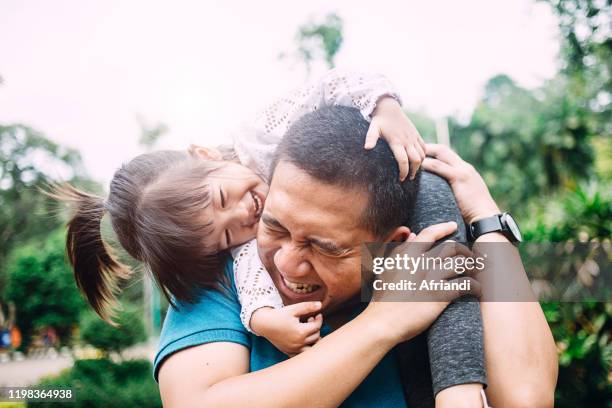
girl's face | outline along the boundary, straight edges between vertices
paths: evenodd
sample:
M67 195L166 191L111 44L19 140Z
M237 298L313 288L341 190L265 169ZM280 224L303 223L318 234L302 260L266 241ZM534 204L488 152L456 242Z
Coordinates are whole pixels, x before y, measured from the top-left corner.
M219 251L234 247L255 238L259 221L268 191L268 185L261 180L256 174L246 167L233 162L226 161L219 169L210 174L207 181L210 187L211 197L211 202L206 215L213 222L213 232L206 239L208 244L217 247Z

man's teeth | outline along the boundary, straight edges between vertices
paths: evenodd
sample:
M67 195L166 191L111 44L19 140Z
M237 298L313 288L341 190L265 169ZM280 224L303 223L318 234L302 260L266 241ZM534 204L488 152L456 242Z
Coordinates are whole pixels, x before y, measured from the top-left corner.
M296 293L310 293L314 291L320 287L319 285L314 285L299 283L295 283L291 282L284 278L283 279L283 280L287 287L292 291Z

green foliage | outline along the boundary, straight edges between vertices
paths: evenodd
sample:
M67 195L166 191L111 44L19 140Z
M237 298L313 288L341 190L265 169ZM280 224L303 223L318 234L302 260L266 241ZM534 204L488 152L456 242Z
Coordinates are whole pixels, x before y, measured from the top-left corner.
M557 345L560 363L555 407L566 408L604 406L612 397L607 374L612 370L612 343L610 338L612 331L612 303L591 302L573 303L545 302L542 306ZM593 240L602 241L609 239L612 233L612 190L609 183L601 182L579 187L574 191L560 193L546 204L538 203L540 210L524 227L524 239L529 242L561 242L571 240L589 241Z
M81 336L82 340L106 353L113 352L121 353L125 349L147 339L144 324L141 317L142 312L137 309L129 309L120 311L115 319L118 326L114 327L104 321L94 313L89 311L83 314L81 322Z
M525 217L526 221L523 225L524 229L524 239L528 242L561 242L570 240L586 242L594 239L601 241L612 236L612 187L610 182L592 182L588 184L580 185L576 190L563 192L555 195L553 200L549 197L542 201L538 200L532 206L531 217Z
M7 254L18 245L34 238L39 239L60 225L60 220L52 216L56 206L50 199L40 193L36 187L43 187L60 177L66 180L81 180L75 176L84 174L79 153L73 150L62 147L48 139L40 133L27 126L18 124L14 125L0 125L0 294L7 278L5 264Z
M436 132L436 124L434 120L422 112L417 112L411 111L406 113L407 115L416 127L423 138L427 143L437 143Z
M562 68L561 75L566 78L570 85L567 89L569 98L580 101L583 109L589 113L589 125L595 133L609 136L612 132L612 80L611 76L612 58L612 41L610 29L612 25L612 5L611 1L577 0L540 0L550 5L553 12L558 16L561 35L561 56Z
M545 194L550 194L560 188L572 188L592 175L594 157L590 141L596 135L588 124L590 115L583 108L580 101L572 99L566 91L568 84L562 76L547 83L539 89L532 91L519 87L507 76L501 75L491 79L487 85L484 96L477 106L468 125L451 124L451 141L455 149L481 172L495 196L500 198L503 206L514 208L523 207L526 200Z
M556 406L561 408L590 407L604 407L612 399L612 393L609 385L608 375L612 369L612 343L610 339L612 328L612 304L595 302L567 303L550 302L542 304L546 316L556 341L559 354L559 374L556 392Z
M140 132L140 136L138 141L140 145L146 149L147 151L151 151L157 143L169 130L168 126L165 124L160 122L153 124L148 121L142 116L138 114L137 119L139 123L141 131Z
M119 407L123 408L158 407L162 406L157 385L152 378L152 367L150 362L146 360L131 360L115 363L107 359L98 360L77 360L72 368L65 371L57 377L41 381L36 387L41 388L71 388L75 391L76 402L72 403L75 408L94 408ZM36 408L53 407L55 403L51 402L31 402L26 406Z
M319 60L324 61L328 68L333 68L335 65L335 58L342 45L344 39L343 34L343 23L341 18L335 13L328 13L322 21L317 21L311 20L299 27L295 40L297 44L297 52L299 60L305 64L306 69L310 72L312 63ZM285 56L282 53L281 58Z
M598 179L607 181L608 182L612 181L612 138L608 137L598 137L593 140L593 145L595 152L595 172Z
M48 235L46 239L41 242L32 243L14 250L10 257L8 265L8 282L5 293L6 299L15 303L17 310L17 324L24 335L24 342L26 346L34 330L40 327L53 326L57 331L61 338L66 338L72 326L78 322L80 310L84 309L84 303L74 284L71 268L65 262L64 248L65 238L63 231L57 230Z

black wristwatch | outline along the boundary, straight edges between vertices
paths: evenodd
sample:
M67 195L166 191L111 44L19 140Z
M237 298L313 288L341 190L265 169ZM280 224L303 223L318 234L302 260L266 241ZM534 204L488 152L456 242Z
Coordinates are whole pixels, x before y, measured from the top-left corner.
M479 237L485 234L493 232L500 232L513 243L518 243L522 242L522 235L518 226L518 225L512 216L508 213L502 213L504 214L499 214L476 221L469 225L468 231L471 241L475 241Z

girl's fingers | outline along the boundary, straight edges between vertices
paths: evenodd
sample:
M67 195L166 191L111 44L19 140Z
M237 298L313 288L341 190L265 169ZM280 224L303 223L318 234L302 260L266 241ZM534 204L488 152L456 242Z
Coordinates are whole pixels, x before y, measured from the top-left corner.
M418 141L414 146L421 158L421 160L424 160L426 156L424 149L420 143L419 145Z
M312 345L317 342L320 338L320 332L316 332L306 337L305 342L306 345Z
M364 148L369 150L375 147L380 136L380 129L376 120L376 118L373 118L370 125L366 136Z
M311 302L304 302L298 303L291 305L285 306L285 309L290 312L292 316L299 317L313 313L314 313L320 310L321 306L321 302L315 301Z
M425 152L427 151L427 146L425 142L422 138L423 137L419 137L418 140L418 142L424 153Z
M316 332L319 332L321 328L323 319L321 314L319 314L312 320L314 321L309 321L305 323L300 323L301 327L301 328L305 334L306 335L310 335Z
M400 181L404 181L407 176L409 171L409 160L408 155L404 146L400 144L390 144L390 147L398 164L399 168L399 173Z
M305 346L300 349L300 353L302 353L310 349L311 348L313 347L311 346Z
M421 157L417 151L414 146L412 146L406 149L406 150L410 163L410 179L412 180L414 179L419 168L422 162L422 161Z

